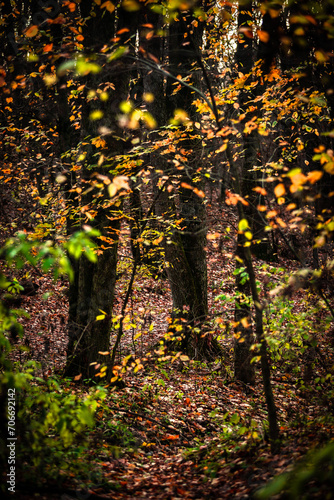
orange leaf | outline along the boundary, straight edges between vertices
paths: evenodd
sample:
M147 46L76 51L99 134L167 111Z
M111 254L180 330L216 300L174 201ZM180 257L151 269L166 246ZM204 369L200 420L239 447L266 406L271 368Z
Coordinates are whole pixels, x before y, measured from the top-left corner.
M115 9L115 7L112 2L108 0L109 1L104 2L101 6L100 8L106 8L111 14Z
M314 170L316 171L312 171L307 174L307 180L312 184L313 184L319 180L320 180L323 175L323 173L322 171Z
M288 226L287 225L279 216L278 218L277 216L276 221L280 226L284 228Z
M265 196L267 195L267 191L263 188L258 186L254 188L253 187L253 191L257 192L262 195Z
M249 27L240 27L239 30L239 32L243 34L247 37L249 38L253 38L253 33L251 28Z
M275 194L277 198L281 197L282 196L286 193L285 187L283 183L279 183L279 184L275 186L274 191Z
M261 42L266 43L269 41L270 37L269 33L265 31L261 30L257 30L257 34Z
M32 25L26 30L25 35L25 36L29 38L32 37L36 36L39 30L37 25Z
M205 193L201 190L197 189L199 188L194 188L193 191L195 194L201 198L204 198L205 197Z
M168 435L167 434L166 439L171 440L175 440L179 439L179 435Z
M43 49L43 52L49 52L51 51L53 47L53 43L52 43L45 45Z
M127 28L123 28L118 31L117 32L118 35L128 32L129 32L129 29Z

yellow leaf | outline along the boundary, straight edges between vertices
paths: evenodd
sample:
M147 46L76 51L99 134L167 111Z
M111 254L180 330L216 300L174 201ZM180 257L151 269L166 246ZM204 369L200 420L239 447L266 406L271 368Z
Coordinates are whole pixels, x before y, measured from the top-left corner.
M94 145L98 148L99 147L104 148L106 145L106 141L103 139L99 137L95 137L97 138L92 139L92 141L91 141L93 145Z
M153 116L149 113L148 112L144 112L142 116L143 119L145 123L149 129L153 129L157 127L157 125L156 121Z
M105 356L109 355L111 353L108 351L99 351L98 354Z
M122 6L126 11L131 12L137 11L140 9L140 5L134 0L123 0L122 2Z
M280 226L284 228L285 227L287 227L287 225L279 216L278 218L277 216L276 221Z
M140 370L144 368L145 367L141 364L139 364L134 368L133 372L134 370L134 373L136 373Z
M219 153L225 151L227 148L227 142L226 142L222 144L219 149L216 150L215 153Z
M129 190L130 188L128 183L128 179L129 180L127 176L116 176L113 180L113 184L117 186L118 189L124 189Z
M238 226L238 230L242 232L247 230L248 228L249 230L249 225L247 219L241 219L239 222Z
M103 112L100 110L95 110L90 113L90 119L94 121L97 120L101 119L103 116Z
M161 236L156 239L152 241L153 245L159 245L159 242L160 244L163 240L164 238L165 237Z
M189 359L190 358L186 355L180 355L180 360L184 361L188 361Z
M296 173L290 176L291 181L293 185L297 187L300 186L306 182L306 177L303 173L299 172L296 172Z
M208 241L212 240L215 240L219 238L220 238L221 234L218 232L214 233L208 233L206 237Z
M153 94L148 92L145 92L143 95L143 100L148 103L152 103L154 100L155 99Z
M315 56L318 62L320 63L324 63L328 61L328 59L329 59L327 54L321 50L316 50L315 52Z
M314 248L318 248L324 246L326 243L326 238L323 236L319 236L321 237L316 238L314 246Z
M332 175L334 175L334 162L327 162L324 167L324 170L328 173Z
M114 197L117 193L118 190L116 186L114 185L116 184L111 183L108 187L108 191L110 198Z
M182 123L188 120L190 120L186 111L182 109L176 109L174 112L174 118L171 120L170 120L172 124L176 124Z
M119 190L124 189L128 191L129 190L128 177L124 176L118 176L114 178L112 183L108 185L108 189L109 195L111 198L116 195Z
M51 86L56 84L57 82L57 76L53 74L46 74L43 78L43 80L46 86Z

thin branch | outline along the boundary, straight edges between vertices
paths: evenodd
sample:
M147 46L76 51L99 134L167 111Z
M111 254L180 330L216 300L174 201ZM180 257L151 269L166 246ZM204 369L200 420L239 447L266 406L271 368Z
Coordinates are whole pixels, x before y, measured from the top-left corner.
M137 245L135 257L131 275L126 294L123 303L120 316L120 324L118 332L114 346L112 351L111 362L111 367L113 367L115 363L116 354L121 338L123 335L123 323L125 311L131 294L134 281L138 265L139 265L141 260L140 256L139 245ZM160 196L168 180L166 180L160 188L152 203L150 208L146 216L146 219L143 224L141 228L140 235L142 235L145 229L148 222L149 218L153 211L154 207Z
M121 409L117 407L112 406L108 406L108 408L112 410L116 410L121 413L125 413L132 416L137 417L144 418L158 425L160 425L168 430L174 429L179 432L180 436L181 436L185 439L186 438L184 434L179 430L174 427L175 426L165 424L162 422L151 417L144 413L133 412L133 411L125 409Z

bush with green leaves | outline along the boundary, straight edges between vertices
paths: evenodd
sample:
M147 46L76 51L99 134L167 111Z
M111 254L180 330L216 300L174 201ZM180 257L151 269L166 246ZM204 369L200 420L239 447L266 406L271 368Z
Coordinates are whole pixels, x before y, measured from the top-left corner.
M84 395L73 394L68 386L61 386L55 377L40 378L37 374L41 372L39 365L31 361L22 366L12 361L12 345L10 341L10 332L14 329L20 337L23 333L23 329L18 320L25 312L19 309L12 309L1 299L0 306L0 423L1 435L6 436L8 417L8 392L15 395L15 402L11 406L11 418L15 425L16 449L15 464L18 481L29 479L36 483L42 480L59 478L63 472L83 469L79 458L87 447L88 442L87 431L95 425L94 414L106 394L101 388ZM87 227L85 231L78 231L68 240L57 246L52 241L38 242L30 239L28 235L22 232L7 241L1 251L8 265L21 269L26 265L39 266L45 272L52 270L55 279L61 274L67 274L71 280L73 274L70 258L78 258L84 253L90 261L96 262L95 245L91 238L99 236L97 231ZM0 289L20 294L21 288L18 279L10 281L0 271ZM8 451L5 440L0 440L0 462L4 471L8 468L7 457Z
M309 303L307 308L303 310L296 310L294 301L285 298L278 297L268 306L265 316L265 326L266 338L273 364L273 367L283 365L287 371L292 371L297 374L301 371L301 365L300 360L305 351L311 347L316 345L314 338L314 331L324 331L327 327L327 319L319 320L319 308Z
M16 405L15 426L17 435L16 454L16 461L19 481L24 480L53 479L60 477L60 471L64 472L68 471L75 472L76 468L82 467L82 462L78 463L78 458L88 446L88 436L86 432L95 426L94 414L105 396L105 391L101 389L95 389L89 394L82 396L73 393L69 387L62 387L54 376L44 380L34 374L39 367L35 362L28 362L23 368L6 371L0 374L0 389L3 394L9 389L15 389Z

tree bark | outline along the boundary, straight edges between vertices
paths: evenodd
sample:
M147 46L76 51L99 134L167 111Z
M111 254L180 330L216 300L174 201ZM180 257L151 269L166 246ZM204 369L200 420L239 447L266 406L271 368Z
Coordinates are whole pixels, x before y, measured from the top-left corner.
M74 265L75 277L70 286L70 312L68 328L69 336L65 374L69 376L81 375L84 379L103 376L107 379L112 368L110 357L104 353L110 352L110 342L112 311L116 278L117 251L120 226L121 204L114 205L109 196L106 188L94 195L90 192L82 195L81 203L94 209L96 217L88 223L99 231L103 239L97 239L98 258L96 263L89 262L83 255ZM83 187L89 187L96 174L106 175L107 171L97 166L92 168L91 163L97 163L93 156L98 151L87 139L100 135L99 128L102 124L114 132L105 137L109 159L126 151L126 142L118 138L124 135L118 124L117 117L120 103L127 99L132 68L128 61L124 58L104 67L100 74L87 78L85 86L95 89L107 81L113 83L115 90L111 94L111 100L97 105L104 111L104 121L96 123L90 119L90 113L96 106L93 101L85 100L82 107L82 116L81 135L86 145L86 156L82 174ZM88 50L95 48L94 42L101 43L100 33L109 39L113 37L115 23L114 14L103 17L99 8L96 10L100 21L88 19L89 28L86 40ZM121 7L118 12L117 30L126 27L129 31L124 31L123 37L130 38L137 28L137 14L127 13ZM91 2L84 1L81 5L82 13L91 8ZM69 220L69 232L73 232L76 226ZM96 317L104 315L104 319L98 321ZM105 367L101 372L101 364ZM126 41L120 40L120 45Z

